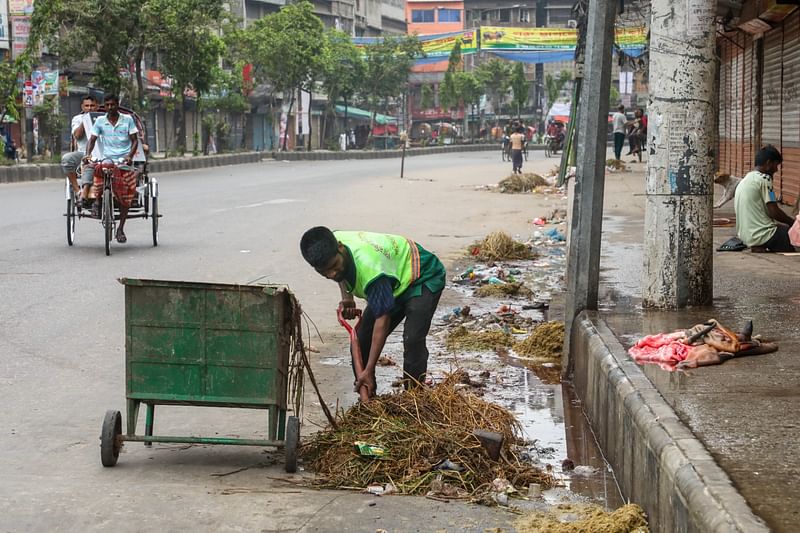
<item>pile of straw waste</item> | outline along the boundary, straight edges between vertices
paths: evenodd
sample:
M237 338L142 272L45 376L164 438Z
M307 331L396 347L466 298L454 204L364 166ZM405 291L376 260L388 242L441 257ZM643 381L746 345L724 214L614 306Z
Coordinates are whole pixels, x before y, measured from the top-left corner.
M620 171L625 171L627 168L626 164L623 161L615 159L607 159L606 163L606 167L609 168Z
M481 286L475 290L474 295L478 297L493 297L514 296L518 296L526 298L530 298L534 293L522 283L503 283L501 284L486 284Z
M470 255L481 261L516 260L532 259L536 257L534 253L527 245L516 241L507 234L501 231L497 231L489 234L484 240L475 242L470 246L469 251Z
M357 404L339 415L338 429L328 428L315 434L301 449L307 467L317 473L317 485L330 488L362 489L372 484L391 484L398 493L442 495L452 498L477 498L488 493L495 478L504 478L518 488L537 482L544 487L553 486L552 476L529 464L521 464L511 446L519 441L520 427L513 415L501 407L487 402L470 393L456 389L460 378L456 372L434 387L421 386L404 393L379 396L368 403ZM503 434L502 452L498 461L491 459L476 437L471 434L475 428ZM385 454L382 458L362 457L354 448L355 441L362 441L383 447ZM461 469L434 469L445 461L458 465Z
M550 185L546 179L539 175L534 173L525 173L523 174L513 174L502 180L498 183L498 188L501 193L526 193L531 192L537 187Z
M550 321L539 325L534 329L533 333L523 340L514 345L514 351L521 356L546 359L561 359L564 341L565 331L564 323L557 321Z
M612 512L607 512L596 505L577 505L563 504L547 512L536 512L530 513L518 519L514 524L518 533L537 533L541 532L560 533L582 533L586 532L609 533L648 533L649 529L645 513L640 506L633 504L627 504Z
M459 326L448 333L446 340L446 345L449 350L454 351L487 351L511 347L514 342L513 336L501 330L483 331L470 331L464 326Z

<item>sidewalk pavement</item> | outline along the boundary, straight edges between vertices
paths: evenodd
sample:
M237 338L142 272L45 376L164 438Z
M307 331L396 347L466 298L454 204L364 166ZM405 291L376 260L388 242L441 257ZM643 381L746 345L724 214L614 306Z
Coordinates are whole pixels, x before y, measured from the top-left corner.
M645 164L633 163L631 172L606 174L599 312L581 315L582 326L575 328L584 341L573 345L587 353L576 353L576 383L589 397L581 397L605 452L609 456L628 498L643 505L662 531L678 530L685 525L690 529L722 531L796 531L800 520L800 357L800 322L796 313L800 303L799 256L714 251L713 257L714 301L710 307L670 311L641 309ZM755 333L780 345L778 353L730 360L721 365L680 372L668 372L655 365L637 366L624 352L643 335L686 328L713 317L736 331L748 319L753 319ZM736 233L733 225L714 228L714 250ZM714 217L734 219L733 201L714 213ZM596 372L606 374L600 381Z

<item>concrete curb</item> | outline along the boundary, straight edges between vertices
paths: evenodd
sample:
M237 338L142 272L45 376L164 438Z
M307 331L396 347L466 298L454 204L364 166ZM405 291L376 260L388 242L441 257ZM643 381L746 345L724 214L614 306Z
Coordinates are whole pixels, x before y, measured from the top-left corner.
M271 157L277 160L291 161L308 160L341 160L364 159L398 158L402 156L402 150L398 149L387 150L363 151L359 150L343 151L283 152L272 152ZM422 148L411 148L406 150L406 157L456 152L500 151L500 143L442 146ZM533 145L527 148L531 151L544 150L542 145Z
M768 532L767 524L757 516L704 446L681 421L675 412L632 359L597 313L584 312L575 320L570 341L574 364L574 385L608 462L612 465L625 497L642 506L652 521L651 531Z
M291 161L306 161L400 158L403 152L399 149L389 150L364 151L356 150L343 152L323 151L301 152L249 152L204 156L182 157L150 160L149 172L160 173L238 164L258 163L263 159L271 159ZM0 183L10 183L24 181L33 181L64 177L59 164L20 164L17 165L0 166ZM487 151L499 151L500 147L499 143L489 144L461 145L406 149L406 157L445 153ZM543 146L531 145L529 151L543 150Z

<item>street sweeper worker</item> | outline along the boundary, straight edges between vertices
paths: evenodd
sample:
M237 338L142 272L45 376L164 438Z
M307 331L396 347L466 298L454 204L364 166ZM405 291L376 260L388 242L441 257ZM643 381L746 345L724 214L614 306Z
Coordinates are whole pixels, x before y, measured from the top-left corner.
M361 231L333 231L326 227L318 226L310 229L302 236L300 246L303 257L319 274L338 283L341 291L341 300L339 306L345 319L353 319L358 315L354 296L367 301L357 332L364 370L359 375L354 367L355 380L354 390L358 392L362 385L367 385L371 396L375 394L375 367L389 334L405 319L403 334L403 363L405 388L424 382L429 354L426 343L426 338L446 280L446 271L437 257L412 240L402 236Z

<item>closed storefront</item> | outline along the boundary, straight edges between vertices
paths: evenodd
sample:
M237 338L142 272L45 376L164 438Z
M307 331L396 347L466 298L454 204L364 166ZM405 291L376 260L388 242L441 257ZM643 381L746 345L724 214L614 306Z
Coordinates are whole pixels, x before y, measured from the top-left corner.
M744 175L751 167L755 140L755 108L752 96L755 90L757 65L754 42L751 36L741 32L732 32L719 42L720 54L719 121L719 171L739 176Z
M755 29L750 33L741 30L721 33L718 42L720 61L719 86L719 138L718 161L719 171L741 177L754 167L754 155L761 145L772 144L781 150L784 158L783 167L775 177L775 188L784 203L793 204L800 195L800 105L798 81L800 77L800 9L792 12L771 13L761 21L743 23L741 27Z

